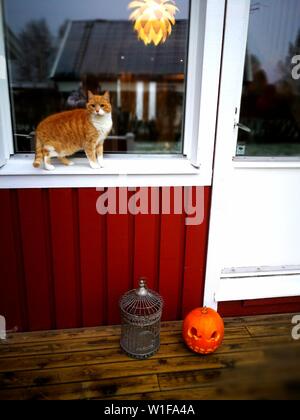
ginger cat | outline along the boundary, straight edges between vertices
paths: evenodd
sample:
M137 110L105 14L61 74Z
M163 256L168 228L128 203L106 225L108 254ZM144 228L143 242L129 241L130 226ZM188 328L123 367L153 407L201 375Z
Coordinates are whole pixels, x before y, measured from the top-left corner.
M113 124L112 119L112 107L110 101L110 95L107 91L103 96L93 95L89 90L86 109L78 109L57 114L51 116L42 121L38 126L36 130L36 154L33 166L38 169L44 161L45 169L51 171L55 169L51 162L51 158L57 157L61 163L68 166L74 163L66 158L80 151L84 150L92 168L97 169L103 167L103 153L104 141L108 136L112 129Z

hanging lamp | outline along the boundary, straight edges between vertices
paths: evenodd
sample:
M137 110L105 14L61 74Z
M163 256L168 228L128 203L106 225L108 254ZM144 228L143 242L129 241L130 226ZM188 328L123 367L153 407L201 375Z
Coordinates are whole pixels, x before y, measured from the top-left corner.
M136 0L129 3L129 9L134 9L129 18L130 20L134 22L134 28L137 33L139 38L147 45L152 43L156 46L165 42L172 32L172 27L176 24L175 15L179 10L174 1L172 0Z

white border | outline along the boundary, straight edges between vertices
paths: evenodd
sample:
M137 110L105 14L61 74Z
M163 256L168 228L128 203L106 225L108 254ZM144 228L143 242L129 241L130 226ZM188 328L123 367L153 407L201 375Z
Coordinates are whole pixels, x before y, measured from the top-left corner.
M266 298L276 298L300 296L300 274L296 275L278 275L262 277L223 278L219 283L215 297L216 302L238 301L245 300L252 300Z
M226 23L224 39L223 62L222 68L216 143L212 199L209 236L204 302L206 306L217 309L218 303L216 292L220 285L222 268L224 268L222 254L223 247L226 247L226 240L230 240L227 235L227 227L223 225L226 219L227 185L224 181L226 174L230 173L233 164L232 159L235 154L238 131L235 127L238 119L241 100L244 64L247 42L250 8L250 0L227 0L226 15Z
M122 186L128 182L127 186L131 186L133 182L137 185L184 186L211 186L217 107L224 22L225 0L192 0L187 83L187 100L184 136L185 140L184 149L185 159L184 164L182 156L170 157L170 162L155 157L143 156L143 163L139 163L130 156L120 155L116 158L106 157L107 164L110 169L110 174L105 171L89 173L86 169L61 168L52 173L34 170L29 166L29 159L33 160L33 156L26 157L14 156L0 172L0 188L35 188L99 186L99 183L107 186ZM118 164L119 157L128 160L127 169L121 168L121 174ZM12 144L12 133L8 126L4 133L8 143ZM1 102L0 107L10 113L10 105L8 101ZM3 30L0 34L3 41ZM124 179L120 183L120 175ZM10 122L10 117L5 119ZM130 167L134 173L130 172Z

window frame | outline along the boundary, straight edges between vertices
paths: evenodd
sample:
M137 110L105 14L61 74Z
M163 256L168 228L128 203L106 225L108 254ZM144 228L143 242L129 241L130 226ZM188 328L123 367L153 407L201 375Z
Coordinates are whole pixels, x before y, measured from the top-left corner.
M11 115L9 93L8 78L6 57L5 50L3 20L3 13L2 0L0 0L0 99L1 97L0 106L0 168L6 164L14 151L13 144L13 136L11 120Z
M1 162L1 143L4 147L2 158L7 163L0 170L0 188L32 188L71 187L132 186L133 181L136 185L169 186L173 185L188 186L202 186L211 185L212 179L214 147L215 141L221 63L226 0L191 0L190 23L186 85L186 99L184 129L184 150L182 155L132 155L128 154L112 155L106 154L107 167L103 170L91 170L88 166L85 159L76 159L78 167L57 167L55 171L50 173L42 169L38 170L32 167L32 154L20 155L14 153L14 146L12 129L11 106L9 96L9 87L7 70L3 71L4 75L0 88L0 96L5 99L0 103L0 115L5 123L0 130L0 164ZM6 64L3 23L3 0L0 0L0 59Z

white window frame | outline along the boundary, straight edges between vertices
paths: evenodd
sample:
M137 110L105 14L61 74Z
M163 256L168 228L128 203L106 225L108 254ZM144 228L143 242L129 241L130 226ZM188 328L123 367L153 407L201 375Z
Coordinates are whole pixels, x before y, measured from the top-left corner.
M4 39L2 35L3 33L2 1L0 0L0 99L1 97L0 104L0 168L7 163L10 157L13 152L13 137L11 121L11 115L10 110L9 97L7 67L5 53L5 48Z
M58 166L54 172L48 172L42 169L36 169L32 168L33 154L13 155L13 136L11 122L8 79L5 64L2 70L2 77L0 89L1 100L0 105L0 113L2 124L0 131L0 164L7 163L0 170L0 188L36 188L89 187L158 186L210 186L212 182L213 161L221 63L225 9L226 0L191 0L189 47L184 138L184 151L183 155L160 156L156 155L106 155L105 168L101 170L93 170L89 168L86 159L77 159L75 167L69 168ZM5 63L3 21L3 4L0 0L0 60Z

